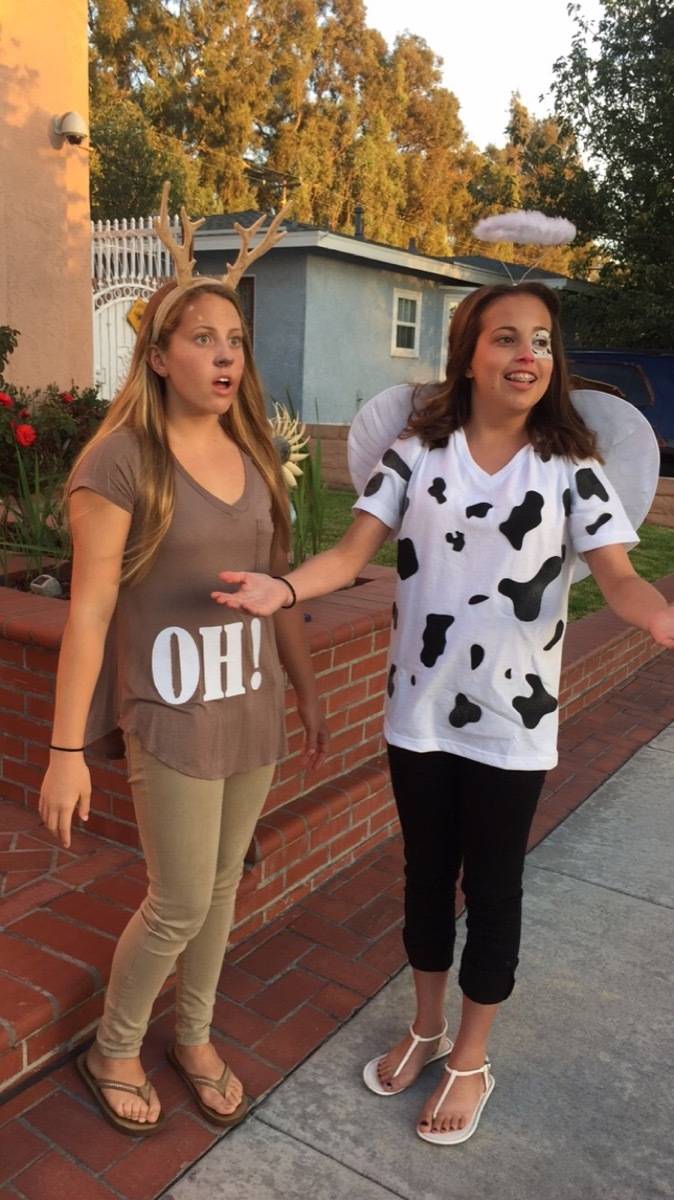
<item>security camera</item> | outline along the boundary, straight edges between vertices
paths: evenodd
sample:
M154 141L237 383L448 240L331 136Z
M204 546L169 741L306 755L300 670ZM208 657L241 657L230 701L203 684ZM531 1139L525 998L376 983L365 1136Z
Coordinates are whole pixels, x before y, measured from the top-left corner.
M53 117L53 132L56 138L61 141L65 140L72 145L80 145L89 135L89 128L83 117L75 111L65 112L61 117Z

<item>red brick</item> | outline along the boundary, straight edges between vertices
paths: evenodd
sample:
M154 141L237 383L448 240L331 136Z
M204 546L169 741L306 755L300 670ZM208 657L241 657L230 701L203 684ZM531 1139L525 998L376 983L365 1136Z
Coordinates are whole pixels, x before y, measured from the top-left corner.
M0 1101L0 1128L16 1117L25 1116L31 1108L55 1090L56 1086L50 1078L40 1080L31 1086L22 1090L11 1100Z
M270 1031L271 1025L270 1021L251 1010L250 1006L245 1007L234 1003L221 996L217 996L214 1010L213 1025L222 1036L230 1038L248 1047L253 1047Z
M262 979L269 980L282 972L303 956L310 947L310 943L305 940L285 930L271 938L256 950L240 960L244 969L248 972L258 976Z
M44 1154L47 1148L44 1142L26 1129L16 1119L3 1126L0 1130L0 1168L4 1183L9 1180L26 1167Z
M33 987L14 979L4 976L0 978L0 987L2 995L2 1010L3 1026L0 1026L0 1052L10 1048L8 1032L4 1025L8 1025L13 1032L11 1045L15 1045L31 1033L40 1028L53 1017L55 1008L44 994Z
M286 1070L290 1070L305 1058L336 1029L337 1023L334 1018L306 1004L276 1028L257 1045L257 1053Z
M27 646L24 651L23 660L27 669L30 673L45 673L52 676L52 682L55 675L57 663L57 656L55 652L31 646Z
M363 938L310 912L300 911L291 923L290 928L301 935L320 945L326 946L344 955L356 957L365 949L367 944Z
M60 897L49 905L49 910L59 915L71 918L81 926L90 927L118 938L130 918L128 912L105 902L88 893L80 892L70 892Z
M14 1182L28 1200L60 1200L64 1196L79 1200L113 1200L114 1193L106 1186L87 1171L80 1168L59 1153L51 1152L21 1174Z
M91 971L66 961L42 947L37 947L0 933L0 968L13 976L36 986L55 997L62 1012L78 1001L84 999L91 994L93 977Z
M134 1147L128 1155L105 1173L103 1180L129 1200L150 1200L161 1193L172 1181L205 1152L214 1141L216 1134L180 1110L170 1118L161 1134L144 1140Z
M344 663L352 663L359 659L372 654L374 646L372 635L365 635L355 640L351 640L335 648L334 655L334 659L335 667Z
M4 637L0 637L0 661L7 663L18 665L23 663L23 646L19 643L6 640Z
M100 1017L103 1005L103 992L101 988L82 1004L75 1006L60 1019L49 1024L29 1038L27 1044L27 1057L29 1065L37 1063L45 1056L69 1048L88 1033Z
M360 961L390 976L397 972L406 963L406 955L402 941L401 930L399 926L388 931L365 952Z
M8 757L19 760L23 760L25 755L25 742L18 738L12 738L4 732L0 734L0 756L4 757Z
M358 910L358 903L344 899L339 899L322 891L317 891L306 897L301 903L301 907L309 912L325 918L336 923L340 923L344 921Z
M275 1021L282 1020L302 1005L323 987L323 981L301 970L291 970L249 1000L248 1007L265 1017Z
M124 868L124 875L132 874L132 867L138 863L138 855L128 851L111 847L97 848L101 845L92 838L92 848L96 849L87 859L67 867L61 868L55 873L57 877L75 886L79 886L99 876L105 875L115 869ZM145 872L144 863L141 869Z
M339 983L356 991L365 996L372 995L386 982L386 977L382 972L365 965L361 961L353 962L324 947L313 949L306 957L303 964L306 969L326 979Z
M141 904L147 892L147 884L123 874L117 874L94 880L87 885L87 895L94 894L102 897L127 910L135 911Z
M46 911L40 911L23 918L11 926L11 934L31 939L40 945L60 952L85 965L94 967L102 978L107 976L116 941L61 919Z
M341 1021L346 1021L358 1009L363 1005L364 1001L362 995L334 983L328 983L312 999L312 1006L325 1012Z
M129 1141L126 1136L116 1131L95 1112L61 1091L56 1091L32 1109L26 1116L28 1123L62 1150L96 1173L102 1172L129 1150Z
M225 963L221 972L218 984L218 991L227 998L243 1004L260 991L262 986L260 979L240 968L229 963Z
M363 908L346 922L349 929L354 931L361 935L363 939L373 940L385 932L399 921L401 916L401 904L399 899L393 897L389 894L379 897Z
M357 874L341 886L335 888L331 894L340 899L353 900L360 905L365 904L388 889L391 882L390 878L383 872L374 868L370 868Z

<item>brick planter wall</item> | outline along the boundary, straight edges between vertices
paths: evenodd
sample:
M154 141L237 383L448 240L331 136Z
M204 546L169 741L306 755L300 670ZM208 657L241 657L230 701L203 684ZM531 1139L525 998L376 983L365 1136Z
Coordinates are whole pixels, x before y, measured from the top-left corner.
M302 606L310 616L307 630L332 737L327 761L318 773L304 772L300 761L303 737L292 688L285 693L290 753L281 763L250 850L237 913L237 936L242 938L390 834L396 821L383 755L382 723L393 577L391 569L371 566L367 570L368 583ZM57 654L66 613L65 603L0 588L0 797L35 809L47 760ZM573 623L567 632L560 696L560 719L570 718L630 676L660 651L646 634L628 627L606 610ZM92 759L93 799L88 830L126 847L137 848L138 842L124 764ZM674 601L674 574L659 584L669 599Z

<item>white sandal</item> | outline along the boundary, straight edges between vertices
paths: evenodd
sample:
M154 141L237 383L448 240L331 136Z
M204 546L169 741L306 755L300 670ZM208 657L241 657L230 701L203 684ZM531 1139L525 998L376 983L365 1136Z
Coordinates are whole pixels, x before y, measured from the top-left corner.
M494 1088L495 1082L489 1070L491 1064L488 1058L482 1067L470 1070L456 1070L445 1063L445 1070L449 1073L449 1078L432 1113L431 1121L435 1119L456 1078L482 1074L485 1089L475 1109L469 1124L462 1129L454 1130L422 1132L417 1125L417 1133L419 1137L426 1141L442 1145L452 1145L461 1143L469 1139L476 1131L484 1107Z
M446 1036L448 1026L446 1020L440 1034L429 1037L422 1037L414 1032L413 1026L408 1027L412 1040L410 1045L393 1074L393 1079L397 1076L407 1063L417 1046L421 1043L426 1043L434 1041L440 1038L440 1047L423 1065L422 1070L431 1063L447 1055L453 1048L453 1043ZM367 1062L363 1070L363 1081L368 1088L377 1095L386 1096L398 1095L407 1088L394 1089L382 1087L378 1077L377 1067L381 1060L381 1055Z

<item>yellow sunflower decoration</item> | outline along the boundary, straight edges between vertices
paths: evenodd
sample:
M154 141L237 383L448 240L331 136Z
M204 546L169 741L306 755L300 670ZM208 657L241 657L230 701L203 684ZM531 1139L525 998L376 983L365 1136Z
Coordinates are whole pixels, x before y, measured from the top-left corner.
M284 479L288 488L296 488L298 479L302 474L302 470L297 464L308 457L307 447L309 440L305 425L296 417L292 416L284 406L274 402L274 415L270 419L273 441L279 455Z

